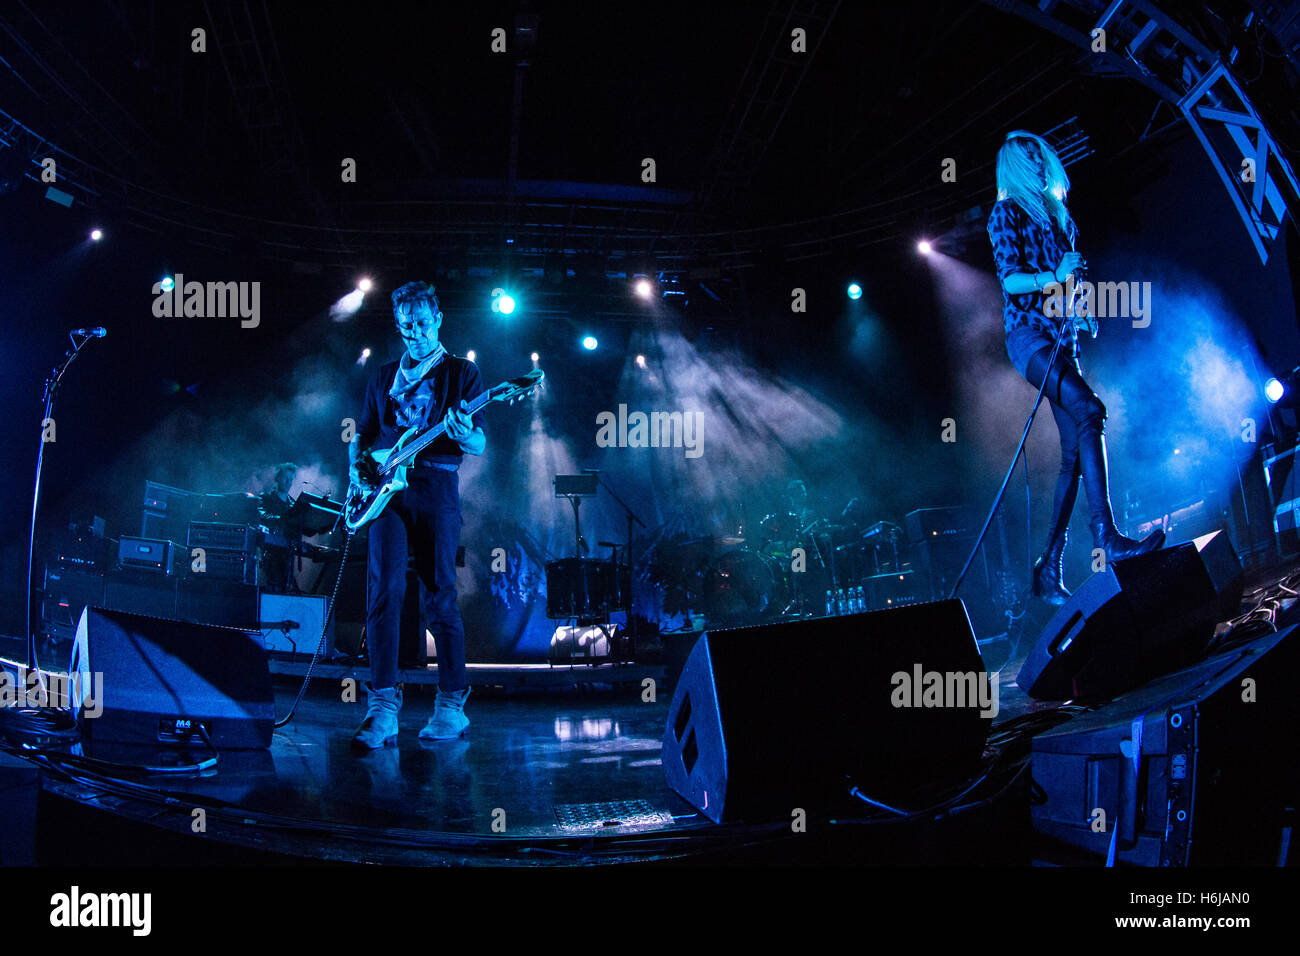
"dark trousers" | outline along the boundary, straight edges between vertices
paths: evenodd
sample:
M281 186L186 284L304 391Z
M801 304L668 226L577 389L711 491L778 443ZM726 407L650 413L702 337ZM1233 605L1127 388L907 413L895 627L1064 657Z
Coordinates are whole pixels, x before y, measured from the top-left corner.
M368 532L367 631L372 686L377 689L394 687L396 682L402 606L405 592L408 554L413 557L417 574L425 589L424 615L435 640L440 689L450 692L467 688L463 623L457 603L456 556L461 529L458 478L457 472L418 466L409 472L409 487L395 496L378 518L370 523Z
M1106 408L1083 378L1077 361L1063 349L1057 353L1055 364L1049 368L1050 348L1044 348L1031 356L1024 377L1037 388L1047 379L1044 395L1049 402L1057 426L1061 444L1061 465L1054 496L1054 511L1050 539L1054 541L1065 532L1075 505L1080 478L1086 487L1092 521L1108 528L1114 524L1109 496L1107 458L1103 436Z

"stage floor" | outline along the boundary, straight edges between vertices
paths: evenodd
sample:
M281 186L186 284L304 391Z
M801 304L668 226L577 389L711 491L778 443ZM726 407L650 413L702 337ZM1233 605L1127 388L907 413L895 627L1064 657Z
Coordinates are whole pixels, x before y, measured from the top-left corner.
M488 685L486 670L468 702L469 736L434 744L417 738L435 703L431 685L408 684L397 745L371 752L355 750L350 739L365 711L364 692L355 704L342 700L342 670L315 678L292 723L275 733L269 751L224 751L215 770L177 775L130 774L74 764L58 754L77 754L80 744L53 745L48 758L22 753L45 770L37 846L38 862L239 862L239 853L274 862L526 865L645 861L1030 864L1044 861L1030 825L1025 781L982 795L980 811L940 820L881 822L877 811L818 820L807 833L794 833L789 818L758 823L714 825L666 786L659 750L672 692L661 679L653 701L643 700L643 666L604 670L612 682L564 683L564 669L511 689ZM1029 700L1013 682L1037 629L1029 627L1011 661L985 660L997 668L1000 708L992 730L1023 715L1060 708L1061 703ZM98 747L85 755L131 765L186 761L166 751ZM286 713L300 686L297 676L281 672L276 683L277 715ZM780 674L773 673L766 691L777 704ZM135 827L129 839L109 836L114 825ZM594 682L596 669L578 667L572 677ZM1276 580L1295 566L1249 577ZM365 669L344 668L361 679ZM133 848L124 861L119 846Z
M199 862L215 842L285 859L418 865L471 863L524 864L655 861L688 858L719 862L823 861L866 862L903 859L917 863L950 861L951 848L935 850L932 835L890 833L887 845L840 831L795 841L788 818L765 824L715 825L667 787L659 757L670 694L659 693L655 701L642 701L640 686L588 686L550 691L489 689L471 694L466 711L472 722L466 738L427 743L416 736L433 709L432 688L407 689L397 744L376 751L355 750L350 737L364 714L365 702L343 703L337 681L316 680L291 724L275 732L270 751L222 751L218 767L198 775L104 775L50 761L44 781L46 796L186 838ZM99 746L86 755L122 763L149 764L185 761L162 750ZM1044 704L1027 701L1014 685L1014 667L999 674L1004 696L1001 720ZM281 678L276 689L278 715L288 711L298 682ZM959 860L973 863L990 857L966 840ZM205 830L195 835L196 810L202 811ZM1026 846L1015 850L1019 862L1030 863ZM1005 863L1006 843L993 856ZM176 862L174 846L163 858ZM45 817L56 818L57 801ZM927 849L911 849L919 839ZM995 837L987 832L975 844Z

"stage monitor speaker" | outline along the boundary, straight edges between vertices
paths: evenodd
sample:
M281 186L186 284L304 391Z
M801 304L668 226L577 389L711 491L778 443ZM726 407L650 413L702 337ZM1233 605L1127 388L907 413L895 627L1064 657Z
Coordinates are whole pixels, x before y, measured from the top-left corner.
M1144 866L1237 865L1279 866L1297 862L1296 852L1289 849L1300 780L1300 753L1295 728L1300 725L1300 698L1294 692L1294 675L1300 668L1300 633L1292 626L1165 676L1033 738L1031 773L1042 798L1030 808L1036 832L1116 863Z
M88 740L146 745L202 745L201 726L217 749L269 748L274 720L274 702L266 655L259 636L236 630L87 607L79 621L69 673L74 676L73 705L82 734Z
M847 796L852 785L874 800L923 806L976 771L990 723L990 689L965 608L960 599L856 614L707 632L700 636L687 659L670 704L661 755L668 785L713 821L789 819L796 807L812 813L867 806ZM937 680L940 691L921 696Z
M1031 696L1041 699L1095 701L1108 700L1154 677L1175 670L1202 657L1218 622L1236 614L1242 596L1242 567L1225 533L1220 531L1187 542L1116 562L1088 578L1051 618L1028 655L1017 677L1017 684Z

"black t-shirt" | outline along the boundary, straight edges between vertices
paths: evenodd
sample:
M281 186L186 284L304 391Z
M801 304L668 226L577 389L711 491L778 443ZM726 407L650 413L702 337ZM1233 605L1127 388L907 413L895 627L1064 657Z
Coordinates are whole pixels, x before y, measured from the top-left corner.
M396 422L397 404L388 394L398 367L398 361L380 367L368 382L360 414L357 419L357 432L362 450L373 448L384 449L393 447L407 429ZM461 400L469 401L485 391L479 370L474 362L448 354L434 367L429 376L433 385L434 401L430 406L425 425L439 423L449 407L457 406ZM419 456L419 460L459 465L465 455L458 443L443 434ZM472 416L474 427L483 428L485 415L480 411Z

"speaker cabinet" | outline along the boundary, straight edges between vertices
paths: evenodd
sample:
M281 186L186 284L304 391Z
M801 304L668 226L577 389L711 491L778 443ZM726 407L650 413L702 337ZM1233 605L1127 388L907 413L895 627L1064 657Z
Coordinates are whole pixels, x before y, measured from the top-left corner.
M258 636L235 630L89 607L84 610L79 622L69 672L73 677L73 706L85 740L158 746L203 744L200 724L216 748L245 749L270 747L274 718L273 693L265 654Z
M1017 676L1018 685L1036 699L1105 701L1154 677L1175 670L1203 656L1217 622L1231 617L1239 606L1242 593L1242 567L1226 535L1222 530L1191 541L1114 563L1086 580L1048 622Z
M1233 865L1279 866L1296 863L1296 852L1290 849L1296 795L1300 792L1300 751L1295 730L1300 724L1300 698L1294 692L1294 675L1300 667L1300 635L1295 625L1155 680L1106 705L1033 737L1032 775L1043 796L1031 808L1034 827L1040 834L1116 863L1144 866Z
M674 692L663 737L662 760L668 785L713 821L789 819L796 807L811 813L859 805L847 795L852 785L874 800L927 802L930 795L970 775L979 763L992 714L980 715L989 699L989 686L964 604L954 600L863 613L702 633L691 651ZM944 685L937 699L921 700L932 674Z

